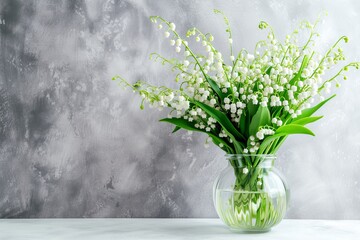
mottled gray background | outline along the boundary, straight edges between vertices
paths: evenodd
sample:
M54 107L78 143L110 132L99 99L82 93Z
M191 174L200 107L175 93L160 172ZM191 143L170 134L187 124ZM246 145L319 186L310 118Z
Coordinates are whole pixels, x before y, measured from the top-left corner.
M305 0L293 1L278 0L260 1L168 1L115 1L1 0L0 8L0 217L216 217L212 202L212 184L216 176L227 163L222 159L223 153L214 147L207 149L203 148L204 136L196 134L190 136L181 131L171 136L172 126L158 122L159 112L149 109L139 110L139 98L117 86L110 78L119 73L131 81L141 78L156 84L172 84L168 69L148 60L148 55L155 51L170 57L176 54L148 19L149 15L160 15L176 23L180 33L195 25L205 32L212 32L215 36L215 45L226 53L226 37L221 17L213 15L212 8L222 9L229 17L234 33L235 48L253 48L255 42L266 35L256 29L260 20L265 20L272 24L279 36L283 36L294 27L295 23L303 19L314 20L323 9L330 13L321 27L322 38L320 48L326 48L342 34L348 35L351 41L345 49L349 59L359 60L360 48L360 2L356 0L328 1L325 6L322 1ZM338 97L321 110L326 117L311 127L318 137L296 136L290 138L280 151L278 165L286 176L292 190L292 202L287 217L296 218L360 219L360 84L359 73L353 73L338 91Z

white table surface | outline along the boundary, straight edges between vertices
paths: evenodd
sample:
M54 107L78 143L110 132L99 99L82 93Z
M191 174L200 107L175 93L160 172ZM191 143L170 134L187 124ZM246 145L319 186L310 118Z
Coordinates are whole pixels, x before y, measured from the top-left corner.
M219 219L0 219L0 239L12 240L17 239L56 240L61 239L80 240L109 239L113 240L120 239L128 240L137 239L175 240L180 239L202 239L209 240L214 239L218 240L237 239L245 240L252 239L280 240L284 239L291 240L307 240L311 239L322 240L331 240L335 239L344 240L360 240L360 221L354 220L289 220L284 220L269 232L265 233L248 234L231 232Z

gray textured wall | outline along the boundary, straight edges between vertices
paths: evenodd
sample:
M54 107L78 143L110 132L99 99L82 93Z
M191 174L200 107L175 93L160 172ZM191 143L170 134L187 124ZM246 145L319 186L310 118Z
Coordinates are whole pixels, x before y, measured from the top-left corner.
M176 23L181 32L194 25L216 36L215 44L226 53L224 26L221 18L212 14L212 8L222 9L231 20L236 48L250 48L265 34L257 30L259 20L265 20L272 24L281 37L301 19L314 20L321 10L327 9L329 14L321 28L322 37L321 46L326 47L343 33L351 38L349 46L345 47L349 59L359 60L360 48L360 4L358 0L328 1L326 6L320 1L273 1L195 1L115 1L63 1L47 0L35 1L1 0L0 5L0 139L0 217L214 217L215 213L212 203L212 182L226 163L221 160L223 153L213 147L207 149L203 148L204 136L195 134L190 136L183 132L170 136L171 126L158 122L159 114L148 109L139 111L139 99L109 80L118 72L132 81L140 78L159 84L171 80L168 70L148 60L149 53L156 51L168 56L175 54L148 19L149 15L160 15ZM319 123L313 125L317 138L299 136L291 137L280 151L278 164L286 176L292 189L292 200L288 218L360 218L360 96L360 79L356 73L338 91L338 97L321 111L327 116Z

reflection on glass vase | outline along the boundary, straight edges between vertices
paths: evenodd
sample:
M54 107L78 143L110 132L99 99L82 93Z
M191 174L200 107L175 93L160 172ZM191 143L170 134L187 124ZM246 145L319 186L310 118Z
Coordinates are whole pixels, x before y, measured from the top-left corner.
M214 184L214 192L213 192L215 208L221 220L233 230L262 232L269 230L283 219L287 209L289 191L279 173L274 167L275 155L230 154L225 156L229 164L219 175Z

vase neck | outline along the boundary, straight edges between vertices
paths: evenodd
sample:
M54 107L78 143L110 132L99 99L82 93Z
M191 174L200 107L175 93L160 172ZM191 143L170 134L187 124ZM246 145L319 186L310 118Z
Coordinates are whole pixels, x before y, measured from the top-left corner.
M225 156L229 163L230 165L235 168L242 168L246 167L259 168L272 168L274 164L274 160L276 159L276 155L270 154L228 154Z

